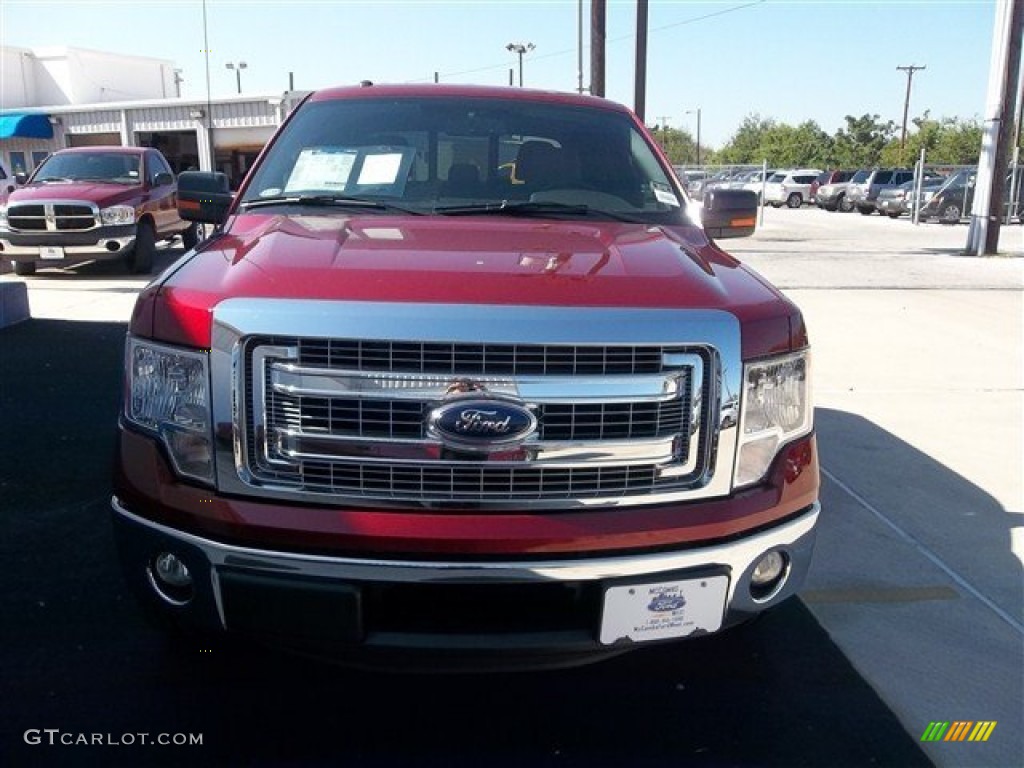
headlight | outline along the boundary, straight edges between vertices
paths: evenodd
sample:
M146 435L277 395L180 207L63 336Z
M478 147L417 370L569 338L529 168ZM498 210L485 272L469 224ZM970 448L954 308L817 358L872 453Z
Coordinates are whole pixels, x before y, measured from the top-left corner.
M126 348L126 388L125 417L131 423L159 437L166 447L178 474L208 483L213 482L213 450L209 390L208 355L154 344L129 337Z
M117 205L100 210L101 222L105 225L125 225L135 223L135 211L133 207L129 206Z
M734 485L738 487L757 482L763 478L781 447L796 438L809 433L812 427L812 406L810 400L809 355L806 351L774 358L745 365L741 410L739 447L734 475Z

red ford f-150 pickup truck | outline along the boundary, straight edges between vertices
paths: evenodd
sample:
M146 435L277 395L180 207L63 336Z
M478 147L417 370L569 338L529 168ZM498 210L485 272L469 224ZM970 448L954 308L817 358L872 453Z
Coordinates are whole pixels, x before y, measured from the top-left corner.
M58 150L38 166L23 186L12 191L0 211L0 257L11 260L17 275L32 275L38 265L61 266L92 260L121 260L135 273L147 273L151 270L156 243L180 235L187 250L198 241L197 225L178 216L175 178L164 156L156 149L113 146L96 146Z
M129 329L113 515L123 569L147 609L177 626L237 634L360 663L543 664L592 660L650 643L713 633L752 617L794 594L808 569L819 511L817 458L812 425L807 334L799 310L768 282L717 247L715 239L752 233L757 197L744 190L709 191L701 223L651 135L628 109L599 98L507 88L368 85L315 92L292 112L234 197L221 173L182 173L178 205L184 218L216 225L215 233L141 293Z

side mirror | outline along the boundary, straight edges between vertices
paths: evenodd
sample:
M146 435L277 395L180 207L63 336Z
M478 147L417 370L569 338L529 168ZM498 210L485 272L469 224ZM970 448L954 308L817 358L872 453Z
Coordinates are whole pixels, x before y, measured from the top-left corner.
M28 179L28 173L20 172L16 173L14 177L16 184L20 186L25 184Z
M177 206L179 215L183 220L220 225L225 221L233 199L226 174L218 172L185 171L178 175L178 199Z
M758 204L757 194L750 190L713 188L706 191L704 198L703 227L707 235L714 239L745 237L752 235L756 227Z
M162 173L158 173L154 178L154 186L157 187L166 186L174 183L174 178L172 174L164 172Z

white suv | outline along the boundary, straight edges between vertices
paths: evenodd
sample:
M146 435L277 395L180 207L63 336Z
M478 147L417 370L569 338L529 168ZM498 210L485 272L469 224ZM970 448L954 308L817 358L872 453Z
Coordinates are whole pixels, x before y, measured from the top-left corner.
M784 203L791 208L798 208L812 200L810 192L811 185L822 171L815 169L796 169L792 170L780 170L770 177L765 187L765 203L777 208Z

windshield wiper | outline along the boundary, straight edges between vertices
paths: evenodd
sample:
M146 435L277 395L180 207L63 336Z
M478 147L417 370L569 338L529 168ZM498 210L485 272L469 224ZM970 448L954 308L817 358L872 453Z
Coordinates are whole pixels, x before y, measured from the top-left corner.
M390 203L378 200L353 196L330 194L313 195L306 194L290 196L283 195L244 201L239 206L245 210L273 205L298 205L320 207L336 207L359 208L377 210L393 210L414 215L422 215L421 212Z
M535 201L511 202L503 199L503 201L474 204L434 207L433 212L437 214L457 216L474 215L549 216L573 216L606 218L624 222L641 223L638 219L581 204Z

